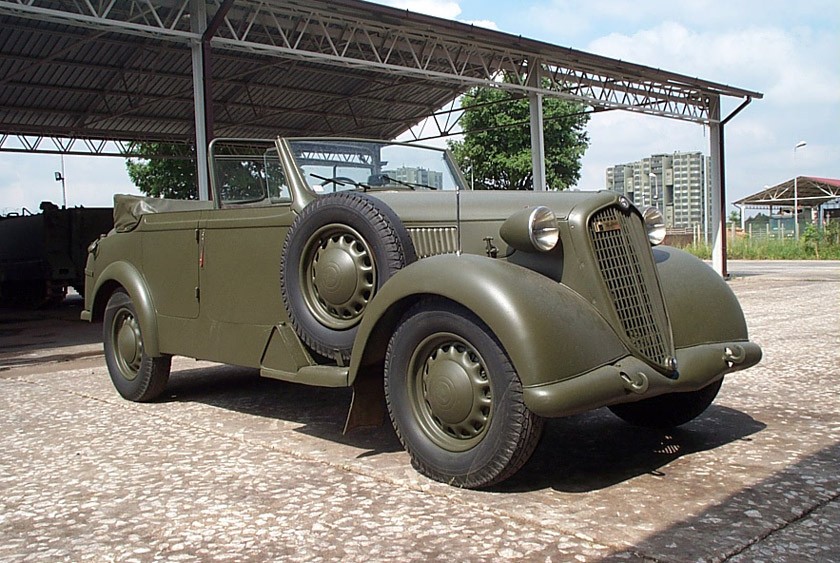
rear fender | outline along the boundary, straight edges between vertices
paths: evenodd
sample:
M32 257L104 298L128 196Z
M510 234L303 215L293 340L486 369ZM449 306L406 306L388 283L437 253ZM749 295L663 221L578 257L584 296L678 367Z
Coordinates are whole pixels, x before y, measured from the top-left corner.
M368 306L354 344L348 382L353 384L362 367L372 368L364 372L374 375L373 367L381 368L388 341L406 310L420 299L430 296L444 297L463 306L478 316L498 338L525 386L537 385L571 377L614 361L628 353L612 329L599 313L578 294L567 287L533 271L503 261L480 256L446 254L419 260L400 271L385 284Z
M160 357L159 338L154 305L150 294L143 278L139 271L129 263L120 261L109 264L97 278L93 291L95 309L91 311L92 318L99 318L104 310L105 305L109 296L100 296L100 291L110 293L115 283L125 289L132 301L137 313L143 338L144 352L151 357Z

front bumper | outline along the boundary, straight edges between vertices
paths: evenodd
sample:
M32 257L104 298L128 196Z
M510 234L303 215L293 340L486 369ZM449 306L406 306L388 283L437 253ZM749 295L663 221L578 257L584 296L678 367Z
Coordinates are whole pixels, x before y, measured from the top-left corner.
M566 380L523 388L525 403L531 412L544 417L560 417L579 413L610 405L637 401L668 393L693 391L703 388L729 373L748 368L758 363L762 356L761 348L753 342L728 342L693 346L676 350L678 372L675 377L668 377L634 356L627 356L610 365L603 366Z

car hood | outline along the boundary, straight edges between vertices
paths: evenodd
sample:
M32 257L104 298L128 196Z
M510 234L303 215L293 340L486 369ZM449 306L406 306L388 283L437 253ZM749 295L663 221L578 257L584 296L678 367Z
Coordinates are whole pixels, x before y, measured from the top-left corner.
M455 220L458 215L458 208L460 199L460 220L465 221L503 221L518 210L540 206L545 206L552 210L560 220L566 220L577 208L596 209L617 202L620 195L612 191L589 192L561 192L551 191L543 192L521 191L461 191L459 194L453 191L369 191L369 195L381 200L394 210L404 223L411 224Z

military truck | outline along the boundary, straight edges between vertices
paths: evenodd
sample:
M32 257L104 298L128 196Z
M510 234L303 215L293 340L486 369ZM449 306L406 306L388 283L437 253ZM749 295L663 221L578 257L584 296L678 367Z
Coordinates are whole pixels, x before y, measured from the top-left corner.
M69 285L82 293L84 288L84 269L87 258L87 246L94 240L111 229L113 224L113 210L109 208L78 208L63 209L50 202L40 203L41 214L32 214L26 210L0 217L0 305L11 307L41 307L54 306L65 298Z

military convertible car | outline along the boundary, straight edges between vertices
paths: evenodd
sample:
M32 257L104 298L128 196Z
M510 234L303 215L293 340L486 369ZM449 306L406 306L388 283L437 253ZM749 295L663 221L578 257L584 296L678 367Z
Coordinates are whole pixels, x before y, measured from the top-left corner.
M641 209L614 192L508 192L471 190L447 151L398 143L343 139L217 140L211 145L212 201L181 201L116 195L113 230L89 246L83 319L103 321L105 357L115 389L129 401L152 401L167 385L172 354L258 368L263 376L319 386L354 387L346 428L379 422L388 414L417 471L431 478L462 487L486 487L510 477L526 462L536 446L545 417L559 417L607 406L622 419L637 425L671 428L698 417L716 397L724 375L758 363L762 350L749 340L741 308L725 282L701 261L677 249L659 245L664 235L662 216L655 208Z

